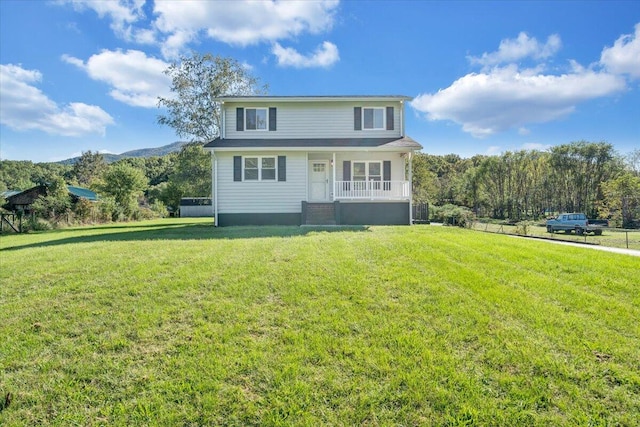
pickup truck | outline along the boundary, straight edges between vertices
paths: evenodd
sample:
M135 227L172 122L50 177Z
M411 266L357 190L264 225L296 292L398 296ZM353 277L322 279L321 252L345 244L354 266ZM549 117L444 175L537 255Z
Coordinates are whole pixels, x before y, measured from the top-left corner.
M592 233L596 235L601 235L606 224L602 225L602 221L598 221L598 224L590 223L585 214L583 213L562 213L555 218L547 220L546 225L547 232L552 233L559 231L564 231L565 233L569 233L574 230L576 234L581 235L587 233Z

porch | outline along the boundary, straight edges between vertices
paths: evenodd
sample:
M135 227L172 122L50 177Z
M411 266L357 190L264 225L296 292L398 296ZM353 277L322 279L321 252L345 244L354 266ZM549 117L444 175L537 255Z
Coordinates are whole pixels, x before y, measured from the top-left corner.
M401 152L337 152L335 153L308 153L307 179L308 185L307 201L311 203L327 203L339 201L372 201L376 202L385 201L411 201L411 153Z
M409 181L382 181L371 180L367 181L335 181L333 195L333 200L407 200L411 197Z

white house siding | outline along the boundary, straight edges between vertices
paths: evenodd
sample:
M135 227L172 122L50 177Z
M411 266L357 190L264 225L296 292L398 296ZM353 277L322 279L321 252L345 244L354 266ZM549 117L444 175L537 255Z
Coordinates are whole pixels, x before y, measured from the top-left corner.
M246 152L215 152L218 159L217 187L218 195L218 212L222 214L241 213L301 213L301 201L306 200L307 191L306 186L307 158L305 152ZM286 181L233 181L233 156L251 156L286 156Z
M246 103L226 102L225 107L225 139L252 139L256 138L265 139L284 138L288 139L307 138L378 138L401 137L401 113L404 106L399 102L364 102L360 103L346 102L310 102L298 104L292 103ZM262 130L258 131L236 131L236 107L249 108L262 108L277 107L277 131ZM387 107L394 106L394 130L354 130L354 107Z

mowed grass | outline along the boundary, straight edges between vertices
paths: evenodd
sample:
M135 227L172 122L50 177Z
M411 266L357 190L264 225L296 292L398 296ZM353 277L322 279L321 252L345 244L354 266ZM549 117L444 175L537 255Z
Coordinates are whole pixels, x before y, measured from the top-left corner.
M61 425L402 425L501 426L638 425L640 410L640 258L448 227L360 227L327 231L292 227L214 228L202 220L166 220L160 221L0 237L0 426Z

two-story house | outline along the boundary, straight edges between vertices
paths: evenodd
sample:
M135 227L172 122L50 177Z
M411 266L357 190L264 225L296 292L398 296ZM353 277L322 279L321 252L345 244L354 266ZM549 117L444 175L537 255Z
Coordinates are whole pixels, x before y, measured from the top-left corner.
M405 135L404 104L412 98L401 96L231 96L221 98L221 136L205 145L212 155L213 209L216 225L323 224L351 225L370 224L411 224L411 161L414 151L422 149L421 145Z

